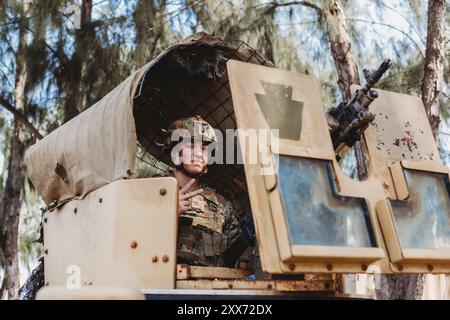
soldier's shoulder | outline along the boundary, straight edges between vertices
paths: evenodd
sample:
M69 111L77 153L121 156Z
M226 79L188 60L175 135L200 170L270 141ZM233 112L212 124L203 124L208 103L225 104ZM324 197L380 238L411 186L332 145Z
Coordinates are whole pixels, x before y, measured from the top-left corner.
M156 173L153 175L152 174L152 178L163 177L174 177L174 174L172 170L168 170L170 171L163 171Z
M229 201L215 189L209 186L205 185L202 184L203 191L202 195L210 199L223 204L227 204Z

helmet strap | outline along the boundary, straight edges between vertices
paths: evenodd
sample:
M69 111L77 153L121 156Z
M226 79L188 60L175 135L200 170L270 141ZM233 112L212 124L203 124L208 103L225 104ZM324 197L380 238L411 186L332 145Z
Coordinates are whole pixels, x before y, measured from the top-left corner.
M206 163L204 166L202 172L198 173L199 174L194 174L188 171L185 167L183 163L179 164L181 165L175 166L175 168L180 170L186 175L192 178L197 178L207 173L208 169Z

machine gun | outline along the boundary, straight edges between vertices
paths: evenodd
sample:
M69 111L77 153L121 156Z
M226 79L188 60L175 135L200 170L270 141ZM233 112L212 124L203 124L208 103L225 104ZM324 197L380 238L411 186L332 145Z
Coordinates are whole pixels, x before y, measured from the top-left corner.
M349 102L342 101L338 106L330 109L327 114L329 126L334 148L338 159L346 147L351 147L358 141L365 130L368 126L375 118L375 114L368 111L369 106L378 96L377 90L371 89L381 78L391 65L391 61L386 58L377 70L371 73L365 69L363 71L366 81L365 86L354 93Z

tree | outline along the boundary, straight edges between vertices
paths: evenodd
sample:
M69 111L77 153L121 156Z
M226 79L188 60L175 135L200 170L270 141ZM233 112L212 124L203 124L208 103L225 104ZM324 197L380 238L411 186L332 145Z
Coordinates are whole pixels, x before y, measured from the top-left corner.
M2 240L2 250L4 253L6 267L4 280L5 282L5 291L9 299L15 298L18 292L19 285L18 244L18 229L21 204L21 189L23 181L23 138L22 127L19 120L16 116L13 122L13 130L10 140L10 154L8 163L7 178L0 211L0 224L3 228L1 236ZM26 51L28 32L27 28L28 20L27 16L30 5L29 1L23 1L20 11L19 20L19 28L18 47L16 56L15 83L14 97L15 109L19 112L23 113L26 105L26 91L27 71L28 65L24 55Z
M445 48L447 41L445 34L446 12L445 0L429 0L428 5L428 16L427 39L426 53L424 67L424 73L422 85L422 98L434 137L437 138L440 120L440 102L442 94L442 89L444 74Z

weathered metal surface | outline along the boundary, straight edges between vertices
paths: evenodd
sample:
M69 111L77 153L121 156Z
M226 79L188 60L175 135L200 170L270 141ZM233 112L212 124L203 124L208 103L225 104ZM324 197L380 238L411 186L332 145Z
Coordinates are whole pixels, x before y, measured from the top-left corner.
M177 206L177 186L175 178L155 178L153 179L134 179L117 181L90 193L82 200L74 200L51 212L46 212L44 218L45 282L52 286L63 286L69 283L75 286L116 286L130 288L141 288L149 286L156 288L174 288L176 276ZM168 191L163 197L158 190L163 187ZM157 257L155 262L152 257Z
M369 111L373 112L376 116L375 121L366 129L365 136L371 163L372 169L377 176L381 183L385 183L387 187L386 189L391 199L395 199L396 195L389 169L387 161L392 160L400 161L405 160L424 163L437 166L442 165L436 143L432 134L422 101L419 97L386 91L377 89L379 96L369 107ZM351 90L355 90L359 87L355 86Z
M263 173L261 169L267 167L260 156L258 164L250 163L248 148L242 147L247 182L256 229L263 270L270 273L324 272L369 272L369 263L377 262L385 257L382 245L382 236L376 223L374 207L376 200L385 198L385 191L376 178L372 176L364 183L355 181L345 176L335 161L335 156L321 102L320 93L316 80L311 77L230 60L228 64L228 72L238 128L245 130L276 129L284 130L280 135L278 152L273 147L272 142L268 142L275 158L280 154L279 163L273 162L272 167L280 169L272 175ZM332 176L329 177L326 169L313 176L315 172L312 166L290 166L282 161L290 156L297 161L328 161L332 167ZM280 119L266 110L268 95L274 95L283 101L280 106L290 110L287 117ZM385 270L389 271L387 261L384 262ZM333 197L334 188L339 196ZM246 140L243 133L239 141ZM340 214L334 213L336 205ZM368 211L363 211L366 203Z
M213 289L218 290L266 290L289 291L303 291L312 292L316 291L327 292L334 291L335 287L335 284L333 280L313 280L309 281L301 280L291 280L293 281L285 280L178 280L176 283L176 289L194 289L209 290Z
M193 266L182 264L177 264L177 280L196 279L241 279L245 278L251 274L251 272L246 270L229 268L215 267L209 267Z

